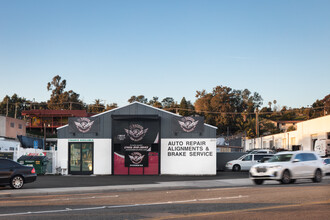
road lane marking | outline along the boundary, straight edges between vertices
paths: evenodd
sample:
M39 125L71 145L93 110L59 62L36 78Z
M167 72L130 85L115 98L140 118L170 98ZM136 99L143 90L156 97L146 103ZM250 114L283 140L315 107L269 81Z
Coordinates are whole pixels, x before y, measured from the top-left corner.
M266 210L278 209L285 208L296 207L313 205L328 204L330 204L330 200L325 200L327 201L319 201L306 203L294 204L283 205L275 206L264 207L258 208L235 210L226 211L202 213L185 214L177 215L172 216L174 215L164 217L152 218L152 220L174 219L179 219L196 217L200 217L213 216L223 214L231 214L241 212L261 211Z
M210 189L206 189L206 191L216 191L231 190L244 189L249 188L253 188L251 187L233 187L231 188L218 188Z
M0 217L9 216L25 215L34 214L56 213L63 212L82 211L93 210L106 209L127 208L131 207L148 206L160 205L173 204L185 203L194 202L199 202L211 200L218 200L235 199L239 199L248 197L250 196L246 196L238 195L239 196L225 197L209 198L199 199L172 201L161 202L155 203L135 204L125 205L105 206L98 207L78 208L73 208L75 209L68 208L57 210L34 211L33 211L14 213L0 214Z
M116 198L120 196L118 195L112 195L110 196L94 196L90 197L72 198L65 198L61 199L61 198L57 199L53 199L37 200L40 201L62 201L77 200L85 200L92 199L107 198Z
M225 197L211 198L202 199L198 199L198 201L205 201L218 200L229 199L233 199L246 198L250 196L246 196L238 195L240 196L229 197Z

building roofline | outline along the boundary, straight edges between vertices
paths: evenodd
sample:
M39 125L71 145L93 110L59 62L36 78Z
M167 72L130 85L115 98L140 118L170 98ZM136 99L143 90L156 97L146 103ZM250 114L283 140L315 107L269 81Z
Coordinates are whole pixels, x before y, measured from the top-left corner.
M110 112L113 111L126 107L133 104L134 103L130 103L130 104L120 107L109 110L92 116L90 117L96 117ZM67 124L65 125L64 125L60 127L56 128L58 130L68 126L68 124Z
M113 109L107 111L91 116L92 117L97 117L104 114L117 110L122 108L127 107L131 105L138 104L151 108L155 109L156 110L161 111L165 113L173 115L179 117L184 117L180 115L178 115L176 114L165 110L154 107L146 104L135 101L127 105ZM204 125L205 125L212 128L218 129L217 127L204 123ZM65 127L69 125L68 124L57 128L58 129L56 130L61 129Z

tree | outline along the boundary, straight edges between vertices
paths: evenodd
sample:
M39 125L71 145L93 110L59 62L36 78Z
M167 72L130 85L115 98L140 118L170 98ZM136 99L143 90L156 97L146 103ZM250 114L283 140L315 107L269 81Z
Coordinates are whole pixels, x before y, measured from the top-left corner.
M176 109L180 107L179 106L174 100L172 97L167 97L163 99L161 103L164 109L170 112L175 113L176 113Z
M324 115L329 115L330 113L330 94L326 96L325 96L322 101L323 101L324 105Z
M313 112L311 117L314 118L327 115L330 114L330 94L326 96L321 100L317 100L312 104Z
M277 105L276 107L277 101L275 100L273 100L274 107L272 108L274 108L273 111L276 112L277 110Z
M28 102L31 102L26 99L27 98L20 97L15 93L10 97L7 95L5 96L0 104L0 114L3 115L10 117L17 118L21 118L21 113L26 107ZM8 116L7 114L8 111Z
M268 102L269 107L271 110L272 103L273 102Z
M174 103L174 99L171 97L167 97L165 98L161 101L161 105L162 103L163 108L172 108Z
M187 116L190 115L188 108L188 104L185 98L186 97L183 97L180 103L179 108L179 114L183 116Z
M148 100L144 95L140 95L138 96L131 96L131 98L127 101L130 103L132 103L136 101L142 103L147 104Z
M66 80L61 80L61 76L57 75L53 77L52 81L47 83L47 91L51 91L51 95L50 100L47 101L48 107L50 109L58 110L62 109L66 109L75 110L83 109L84 107L83 103L79 98L80 95L71 90L70 91L66 91L64 90L66 86Z
M118 108L118 107L117 103L110 103L112 104L107 104L106 109L107 110L111 110L117 108Z
M292 125L288 127L287 132L294 131L296 130L296 127Z
M104 104L102 104L100 99L95 99L94 104L90 105L89 106L89 111L95 113L100 113L104 111L105 111L105 107Z
M272 111L270 107L263 107L260 111L260 116L263 118L268 118L269 119L271 117Z
M233 90L232 88L224 86L216 86L211 93L208 93L204 90L196 92L196 96L195 109L197 113L204 115L206 123L212 124L218 127L218 133L222 134L226 133L228 128L233 133L240 131L237 121L240 120L246 121L252 119L245 116L249 115L253 115L255 108L260 107L262 103L262 99L260 95L256 92L252 94L248 89L240 90Z
M279 127L278 129L276 126L276 125L268 120L263 119L260 123L260 133L264 135L267 135L280 133Z
M158 101L158 97L153 97L153 99L149 101L149 103L148 104L154 107L158 108L162 108L162 104Z

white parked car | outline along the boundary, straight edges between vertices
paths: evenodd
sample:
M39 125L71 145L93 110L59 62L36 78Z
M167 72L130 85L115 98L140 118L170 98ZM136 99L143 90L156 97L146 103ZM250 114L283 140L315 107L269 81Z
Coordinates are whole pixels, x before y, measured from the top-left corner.
M272 150L268 149L259 149L257 150L253 150L248 153L250 154L271 154L276 153Z
M299 151L294 151L292 152L280 152L275 155L265 163L262 163L252 166L250 170L250 178L258 185L262 184L266 180L277 180L285 184L294 183L296 179L309 178L313 180L313 182L321 182L322 178L324 174L324 165L322 159L315 152Z
M246 154L248 155L244 155L239 158L235 160L230 161L226 163L226 169L234 171L246 170L247 171L255 164L260 163L263 158L269 157L269 158L273 156L273 154Z
M326 174L330 174L330 158L322 158L324 166L324 173Z

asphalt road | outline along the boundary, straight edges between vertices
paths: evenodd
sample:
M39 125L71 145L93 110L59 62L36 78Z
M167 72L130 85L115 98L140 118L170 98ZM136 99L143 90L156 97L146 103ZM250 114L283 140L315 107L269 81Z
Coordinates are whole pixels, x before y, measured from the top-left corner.
M10 220L15 219L77 219L81 220L88 219L198 219L265 219L269 220L274 219L288 219L292 220L299 219L328 219L330 212L330 181L327 180L321 183L313 183L310 181L304 181L300 183L287 185L279 184L256 186L255 185L238 187L173 190L146 191L124 192L94 193L70 195L49 195L7 198L0 201L0 219Z

